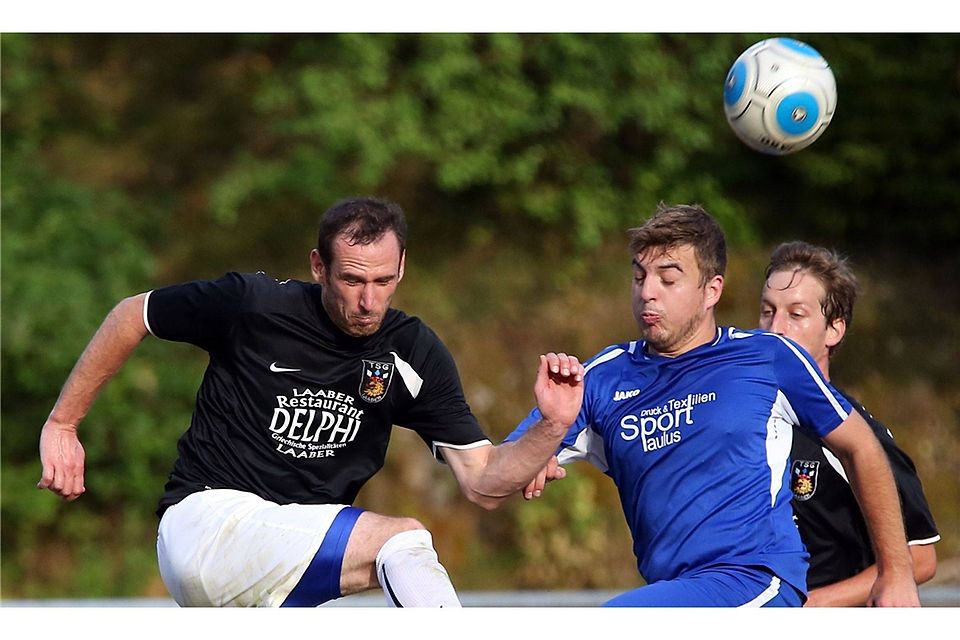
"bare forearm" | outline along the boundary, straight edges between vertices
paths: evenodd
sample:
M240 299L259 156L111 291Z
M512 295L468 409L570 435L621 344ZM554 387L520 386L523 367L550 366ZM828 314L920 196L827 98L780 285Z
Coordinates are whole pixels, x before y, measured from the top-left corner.
M583 399L583 368L576 357L552 353L541 355L534 391L541 419L524 432L517 440L471 450L444 449L443 454L466 496L473 502L487 509L494 509L508 496L521 490L536 477L555 453L568 429L577 419Z
M147 333L142 316L145 295L125 299L110 312L84 351L67 380L55 405L41 430L39 448L42 470L37 489L48 489L66 500L75 500L85 492L85 453L77 434L79 425L89 410L100 389L116 372Z
M142 317L144 295L139 295L121 301L108 315L78 360L67 380L50 415L50 420L63 425L71 425L75 428L83 420L103 385L113 377L147 333Z
M501 501L525 487L553 456L567 430L566 426L542 420L529 428L522 438L515 441L503 443L491 449L484 471L475 484L474 489L478 504L490 508L497 506Z

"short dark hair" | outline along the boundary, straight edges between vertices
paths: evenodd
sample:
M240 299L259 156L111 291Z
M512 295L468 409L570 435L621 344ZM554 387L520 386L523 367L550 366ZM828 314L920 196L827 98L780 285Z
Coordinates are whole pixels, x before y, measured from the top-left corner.
M824 289L824 297L820 302L822 312L828 325L839 319L843 319L847 328L852 325L854 308L859 291L858 281L846 258L830 249L800 241L794 241L781 244L774 249L765 272L765 283L774 272L791 271L795 274L806 273L818 279ZM830 349L830 355L838 347L839 343Z
M317 249L321 259L325 265L331 265L333 258L333 246L337 236L344 235L350 244L368 244L376 241L392 230L399 241L401 257L404 253L407 235L407 225L405 215L401 207L395 203L380 198L368 196L341 200L329 208L322 216L319 223Z
M726 266L726 246L724 233L715 219L700 205L674 205L668 206L661 202L653 216L639 227L628 230L629 247L633 255L644 253L653 248L671 249L684 245L693 246L700 273L700 286L704 285L714 275L724 275Z

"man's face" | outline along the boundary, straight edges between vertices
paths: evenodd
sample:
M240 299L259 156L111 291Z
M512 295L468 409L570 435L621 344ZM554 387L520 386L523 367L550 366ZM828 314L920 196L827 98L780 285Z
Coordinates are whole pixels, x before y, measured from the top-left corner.
M705 285L700 285L700 272L693 246L682 245L671 249L655 248L634 256L632 298L634 315L639 327L640 335L656 353L671 356L678 355L709 340L715 330L712 309L719 299L722 289L723 277L718 275L709 279Z
M399 242L394 232L389 232L375 242L365 245L348 243L343 235L338 236L333 245L332 265L325 265L316 249L311 252L311 266L314 280L322 285L322 303L327 313L336 326L349 336L360 337L372 335L378 331L390 306L391 300L403 275L405 255L401 255Z
M842 336L842 319L835 322L833 326L829 326L822 310L821 302L825 296L825 289L818 279L806 272L790 270L772 272L762 289L759 325L761 329L789 337L803 347L826 372L825 364L829 361L829 348L837 344Z

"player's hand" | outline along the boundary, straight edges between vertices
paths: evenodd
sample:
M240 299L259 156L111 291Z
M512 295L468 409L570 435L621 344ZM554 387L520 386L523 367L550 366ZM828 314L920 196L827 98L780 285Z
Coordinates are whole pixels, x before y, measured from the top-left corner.
M37 484L37 489L47 489L69 501L74 500L85 492L84 477L85 452L78 438L76 426L59 423L52 419L48 419L41 432L39 448L42 467L41 479Z
M531 500L541 496L546 484L551 481L561 479L566 476L566 471L563 467L559 465L557 457L553 456L533 480L524 488L522 492L524 499Z
M867 607L920 607L918 590L912 574L905 573L891 577L878 577L874 584L867 602Z
M584 369L576 357L561 353L551 353L540 356L540 364L534 389L538 407L544 421L566 428L575 422L581 407L583 396L583 385Z

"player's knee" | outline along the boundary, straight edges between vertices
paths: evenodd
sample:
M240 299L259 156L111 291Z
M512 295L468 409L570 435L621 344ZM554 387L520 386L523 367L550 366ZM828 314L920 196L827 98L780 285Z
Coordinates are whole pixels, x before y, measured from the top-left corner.
M394 519L392 535L408 531L421 530L425 530L426 528L421 522L414 518L408 517L402 517Z
M430 534L419 520L409 517L388 517L366 512L361 518L357 531L359 534L356 538L356 546L348 547L349 557L354 558L360 558L365 562L371 562L392 539L399 537L404 540L417 539L422 539L422 535L412 535L416 532L423 532L429 538Z
M432 537L425 527L419 520L409 517L391 517L382 522L379 532L379 539L375 553L378 557L388 555L394 550L406 548L411 542L416 546L422 546L424 540L432 542Z
M386 540L378 552L375 561L375 565L378 576L382 579L383 575L384 565L394 564L401 565L416 565L431 564L439 562L430 532L422 527L406 529L395 534Z
M377 554L378 562L382 562L383 558L396 551L401 551L409 549L429 549L433 552L432 535L418 519L408 517L392 518L389 526L384 532L384 539Z
M440 563L430 533L415 520L409 519L405 524L412 527L392 536L382 546L375 559L376 576L388 599L388 603L395 607L432 606L459 607L460 603L446 570Z

